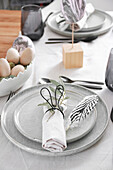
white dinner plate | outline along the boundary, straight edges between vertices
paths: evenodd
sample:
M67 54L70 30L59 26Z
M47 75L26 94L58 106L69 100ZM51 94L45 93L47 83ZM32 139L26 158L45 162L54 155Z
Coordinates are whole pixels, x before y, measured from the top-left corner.
M67 147L63 152L59 153L52 153L42 148L42 144L38 142L34 141L31 140L27 138L20 133L15 126L14 121L14 115L15 111L20 103L30 96L37 94L39 94L40 89L43 87L44 87L44 85L40 85L38 86L32 87L25 90L17 94L8 101L4 107L2 111L1 120L1 126L4 133L9 140L18 147L29 152L45 156L58 156L69 155L80 152L92 146L93 145L101 138L105 131L107 127L108 123L108 114L107 109L104 103L100 98L96 107L97 113L97 118L96 123L92 130L86 135L82 138L74 142L68 143ZM85 88L75 85L66 85L66 90L70 90L74 92L75 94L77 93L82 95L82 97L95 94L95 93ZM40 101L35 102L38 104ZM38 114L37 112L37 116L38 118ZM32 108L32 103L31 106Z
M79 38L93 36L98 36L105 33L110 30L110 29L113 25L113 18L107 13L103 11L97 10L95 10L95 13L101 14L99 15L102 16L105 18L104 24L103 22L103 26L102 23L98 26L100 26L100 29L93 30L87 31L84 32L84 31L75 32L74 34L76 38ZM60 12L56 12L58 13L55 13L49 17L48 21L48 25L51 30L56 33L64 36L68 36L71 37L72 35L71 31L65 30L67 31L63 31L59 30L59 28L56 22L56 15ZM94 23L96 22L95 20Z
M97 29L101 28L104 23L105 19L105 16L99 11L95 10L88 18L85 25L84 26L79 32L84 32L97 30ZM55 19L56 21L57 16L60 16L60 12L56 12L58 13L54 13L51 17L51 18L50 22L51 26L54 21ZM58 24L57 21L56 22L58 27L60 26ZM71 31L70 29L69 31Z
M37 106L41 101L43 104L43 100L39 93L37 93L33 95L30 95L23 100L21 98L21 103L19 103L17 109L15 110L14 119L15 125L19 131L21 133L26 137L30 139L41 143L42 141L42 119L44 114L43 109L43 107ZM97 115L96 108L95 110L91 112L91 113L86 119L82 120L79 126L75 128L71 129L68 130L66 134L67 141L68 143L71 142L75 141L81 138L91 131L91 130L94 126L96 121ZM66 95L70 98L67 101L67 109L65 113L65 117L64 120L66 121L68 117L71 112L75 107L83 98L83 97L80 93L76 93L72 91L66 91Z

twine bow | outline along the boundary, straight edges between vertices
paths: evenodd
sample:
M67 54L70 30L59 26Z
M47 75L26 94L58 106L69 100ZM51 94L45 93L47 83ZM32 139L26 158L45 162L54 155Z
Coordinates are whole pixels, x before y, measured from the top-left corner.
M40 91L40 93L43 99L49 104L50 108L51 109L46 110L45 114L46 113L48 113L46 112L53 110L51 111L58 110L62 113L64 119L63 107L61 106L60 105L60 101L63 95L64 91L64 87L62 85L58 85L55 90L54 97L54 101L56 102L53 102L53 98L50 91L47 87L43 87ZM49 95L49 99L48 99L44 96L43 91L47 90L45 91L47 91ZM57 97L57 92L61 93L60 94L58 100Z

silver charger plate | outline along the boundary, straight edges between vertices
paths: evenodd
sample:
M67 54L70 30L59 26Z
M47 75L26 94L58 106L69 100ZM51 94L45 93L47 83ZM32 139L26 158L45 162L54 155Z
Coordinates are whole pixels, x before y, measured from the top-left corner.
M97 29L101 28L104 23L105 19L105 16L99 11L95 10L88 18L85 25L84 26L81 30L78 31L80 32L84 32L97 30ZM51 16L50 24L53 24L51 23L55 21L53 20L56 20L57 16L60 16L60 13L58 12L56 13L54 13L53 16ZM58 26L59 28L59 26L57 22L57 20L56 22ZM71 31L70 29L69 31ZM78 32L77 30L76 32Z
M105 22L104 20L103 25L101 25L102 23L100 25L100 30L99 28L95 30L89 30L85 32L83 31L75 32L74 35L76 38L80 38L92 36L98 36L105 33L110 30L110 29L113 25L113 18L107 13L103 11L99 10L95 10L95 13L101 14L99 15L102 16L105 18ZM71 31L61 31L59 28L57 23L56 22L56 14L57 16L59 12L58 12L56 13L55 13L49 17L48 22L48 26L52 31L56 33L64 36L68 36L71 37L72 35Z
M19 131L21 133L26 137L34 141L40 142L41 144L42 140L42 121L44 113L43 111L43 107L41 107L37 105L44 102L39 92L34 94L30 95L23 100L21 96L21 102L17 104L19 105L15 111L14 116L14 122L16 127ZM81 138L91 131L95 124L96 123L97 113L96 109L93 111L92 111L90 115L85 118L87 119L82 120L80 124L76 127L72 129L69 129L66 133L66 139L68 143L75 141ZM82 100L84 96L83 96L79 93L74 92L70 90L69 92L67 89L66 94L69 98L67 101L67 109L65 113L65 117L64 120L66 125L66 122L70 113L71 113L72 109L74 109L77 104Z
M80 152L92 146L93 145L101 138L105 131L107 127L108 123L108 114L107 109L103 101L99 98L99 101L96 107L97 111L97 118L96 123L93 129L86 135L82 138L74 142L68 144L67 149L64 151L60 153L52 153L43 149L41 143L36 142L29 139L24 136L19 132L15 126L14 121L14 113L18 105L21 101L22 100L26 99L26 97L31 96L35 94L38 94L40 90L44 85L39 85L37 88L37 86L24 90L24 91L17 94L5 105L2 112L1 121L1 126L4 133L9 140L14 144L20 148L29 152L41 155L48 156L60 156L69 155ZM95 94L95 93L85 88L75 85L66 85L66 90L70 91L70 90L74 92L75 93L81 94L84 97L90 95Z

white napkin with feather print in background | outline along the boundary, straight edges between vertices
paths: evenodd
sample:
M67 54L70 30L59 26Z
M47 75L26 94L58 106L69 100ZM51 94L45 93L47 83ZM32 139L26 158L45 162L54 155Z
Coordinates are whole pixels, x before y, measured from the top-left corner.
M91 3L88 3L86 6L84 16L78 21L74 24L74 30L76 31L80 31L83 27L86 28L87 28L87 23L86 22L89 16L90 18L91 14L95 11L95 9ZM62 13L58 13L57 17L56 18L56 22L58 26L61 31L70 30L71 28L70 29L70 24L66 22L65 18L64 18Z

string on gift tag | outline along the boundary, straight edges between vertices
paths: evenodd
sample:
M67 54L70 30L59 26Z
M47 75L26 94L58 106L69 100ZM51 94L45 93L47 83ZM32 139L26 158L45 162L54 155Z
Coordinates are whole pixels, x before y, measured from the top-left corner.
M43 87L40 91L40 93L43 99L47 102L50 107L50 109L46 110L45 114L46 113L49 111L59 110L62 114L64 119L64 115L62 106L60 106L60 102L62 97L63 97L64 91L64 87L61 85L59 85L57 86L56 87L54 95L54 101L56 102L53 102L53 99L50 91L47 87ZM48 94L49 98L49 99L46 98L43 93L45 91L47 91L49 95ZM59 92L59 95L60 93L58 100L57 97L57 92Z

